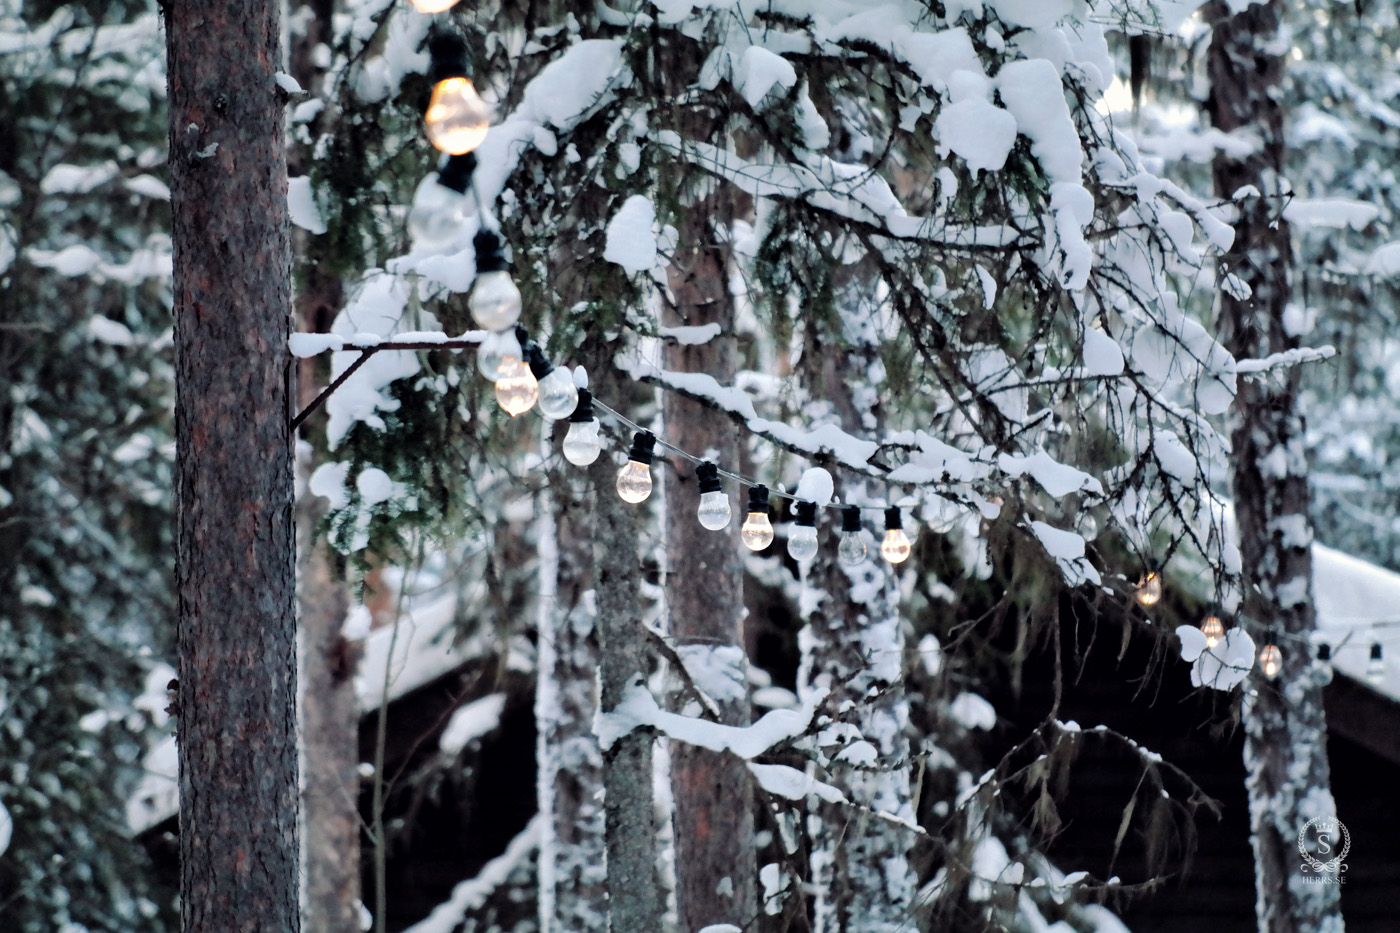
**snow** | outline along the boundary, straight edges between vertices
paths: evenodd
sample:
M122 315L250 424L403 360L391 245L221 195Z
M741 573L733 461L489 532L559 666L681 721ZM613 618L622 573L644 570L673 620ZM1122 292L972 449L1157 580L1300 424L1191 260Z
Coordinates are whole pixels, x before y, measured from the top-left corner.
M88 319L87 328L89 333L96 341L113 346L127 347L135 345L136 341L134 335L125 325L99 314L95 315Z
M505 693L494 693L476 700L454 711L439 738L439 748L445 755L454 756L460 753L468 744L498 728L506 699Z
M1373 251L1363 268L1364 272L1369 275L1376 275L1384 277L1395 277L1400 276L1400 241L1395 241L1386 244Z
M721 335L721 326L716 322L703 325L664 327L658 328L658 336L682 346L702 345L711 341Z
M723 705L745 702L748 698L746 673L748 665L742 648L724 645L692 644L676 646L674 650L684 666L686 672L699 690L712 700Z
M91 166L81 166L63 163L54 166L40 182L40 191L47 195L64 194L85 194L113 180L121 171L115 162L109 161L99 165Z
M141 174L124 180L122 184L124 188L136 194L158 200L170 201L170 188L161 180L151 175Z
M1073 587L1085 582L1097 584L1101 583L1100 575L1084 555L1085 549L1085 539L1078 533L1056 529L1041 521L1032 521L1031 526L1034 533L1060 568L1068 585Z
M283 72L277 72L274 76L274 80L276 84L281 90L290 95L294 95L304 93L302 88L295 78L288 74Z
M1084 332L1083 351L1084 370L1087 374L1097 376L1115 376L1122 373L1125 361L1122 350L1116 341L1104 332L1089 326Z
M1016 477L1029 473L1049 495L1057 498L1075 492L1102 494L1103 488L1099 480L1080 470L1055 461L1043 449L1028 457L1023 457L1011 454L1002 454L999 458L999 466L1010 476Z
M291 222L313 234L321 234L326 233L327 227L316 202L311 186L311 179L307 176L299 176L288 179L288 206Z
M481 908L493 892L503 885L515 869L522 864L539 846L545 831L544 818L537 814L508 845L504 853L484 865L477 876L456 885L449 900L435 908L427 918L406 929L403 933L450 933L459 928L469 913Z
M1284 207L1283 216L1292 225L1338 229L1350 227L1355 230L1362 230L1379 216L1379 209L1375 204L1340 198L1322 198L1318 199L1293 199Z
M830 472L820 467L811 467L804 471L793 494L797 498L815 503L819 508L823 508L831 503L834 493L834 481Z
M609 222L606 233L606 243L603 258L607 261L619 264L631 275L649 271L656 265L658 252L655 229L656 221L654 204L646 196L638 194L628 198Z
M969 692L963 692L956 697L949 706L949 715L965 729L990 730L996 726L997 714L992 704L979 695Z
M940 143L940 152L951 151L965 160L969 169L975 172L982 170L998 171L1002 168L1017 139L1017 121L1009 112L983 99L971 98L944 107L935 122L935 133Z
M359 474L356 481L356 487L361 496L364 505L372 506L402 495L400 484L395 483L383 470L373 467L368 467Z
M788 91L796 84L797 74L792 64L779 55L759 46L751 46L743 52L734 83L735 87L754 111L761 111L764 99L776 88L779 93Z
M1183 659L1192 663L1191 682L1194 687L1209 686L1220 691L1229 691L1243 681L1254 665L1257 652L1255 642L1242 627L1230 628L1212 649L1207 646L1206 637L1196 625L1182 625L1175 629L1180 640Z
M13 820L8 810L2 801L0 801L0 856L8 849L12 837L13 829Z
M299 358L310 358L328 350L343 350L346 341L341 335L327 334L294 333L289 338L289 348L293 355Z
M761 764L750 762L748 766L759 786L768 792L792 800L802 800L810 795L831 803L847 803L847 798L840 790L790 766L771 764Z

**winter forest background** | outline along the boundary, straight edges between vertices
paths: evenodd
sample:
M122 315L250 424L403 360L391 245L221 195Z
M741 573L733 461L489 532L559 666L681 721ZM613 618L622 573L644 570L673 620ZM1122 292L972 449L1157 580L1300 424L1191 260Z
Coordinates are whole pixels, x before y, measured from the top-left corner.
M0 2L0 931L602 931L1336 931L1393 929L1400 755L1400 538L1397 293L1400 282L1400 18L1388 0L621 0L591 3L353 0L289 3ZM423 121L449 36L459 36L493 116L469 177L428 143ZM483 379L531 346L547 395L586 385L597 417L503 412L531 378ZM700 524L703 460L723 470L707 508L733 513L721 531ZM619 468L652 477L651 497L632 505L614 492ZM486 299L519 288L523 342ZM770 490L772 538L750 523L756 483ZM640 431L656 435L655 462L627 467Z

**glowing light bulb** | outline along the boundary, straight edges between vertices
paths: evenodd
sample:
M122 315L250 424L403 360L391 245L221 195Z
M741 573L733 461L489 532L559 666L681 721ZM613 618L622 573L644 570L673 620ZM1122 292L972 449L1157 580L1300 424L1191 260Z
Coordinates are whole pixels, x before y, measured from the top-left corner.
M638 432L634 436L628 462L619 472L617 477L616 488L620 498L629 503L635 504L646 500L652 492L653 484L650 468L653 458L653 450L656 438L649 432Z
M411 3L418 12L427 13L435 13L444 11L455 5L460 0L411 0Z
M540 391L539 406L541 414L555 421L570 416L579 403L579 390L573 380L572 373L566 368L555 368L547 361L539 347L533 346L529 355L529 364L532 372L539 382Z
M1373 642L1370 648L1370 654L1365 675L1367 682L1376 687L1384 685L1386 678L1386 669L1382 652L1382 646L1380 642Z
M1224 628L1222 620L1214 613L1210 613L1203 621L1200 626L1200 630L1206 637L1207 648L1213 648L1217 645L1224 634Z
M749 489L747 516L741 528L741 540L745 546L754 551L760 551L768 547L775 538L769 515L768 490L766 486L758 485Z
M866 561L868 554L860 522L860 509L856 506L847 506L842 512L842 531L838 548L838 558L845 566L856 566Z
M720 530L728 526L732 516L732 511L728 496L722 489L719 479L717 465L707 461L698 465L696 471L700 494L697 518L702 527L711 530Z
M486 139L491 119L491 110L477 92L471 80L461 75L447 78L436 83L424 119L426 137L437 150L457 155L465 154L477 148Z
M1163 594L1163 587L1160 574L1155 571L1149 571L1142 577L1134 594L1137 601L1144 606L1151 606L1159 602Z
M1265 676L1272 679L1278 675L1282 666L1282 653L1276 645L1271 643L1265 645L1260 652L1258 659L1261 669Z
M816 505L812 502L798 501L794 505L795 521L789 530L787 549L788 553L794 560L803 561L813 558L818 550L818 539L815 524Z
M513 333L507 332L499 334L489 334L479 348L477 358L478 370L488 381L495 382L508 372L513 372L523 355L519 341Z
M508 360L503 359L500 371L502 374L495 384L495 395L499 406L514 418L531 409L535 404L539 396L539 385L527 364L521 360L515 360L513 367L507 368Z
M881 553L884 559L893 564L900 564L910 556L912 549L912 544L902 528L902 520L899 507L890 507L885 510L886 524L886 532L881 544Z
M578 389L578 404L569 418L570 424L562 445L564 457L571 463L578 466L588 466L597 460L601 450L600 426L594 415L591 396L587 389Z

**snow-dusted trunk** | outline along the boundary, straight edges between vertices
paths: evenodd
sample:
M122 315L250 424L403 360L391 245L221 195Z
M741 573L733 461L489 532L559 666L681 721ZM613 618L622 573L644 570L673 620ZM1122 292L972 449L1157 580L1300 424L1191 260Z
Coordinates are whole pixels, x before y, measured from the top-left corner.
M670 633L684 658L702 666L724 722L744 726L750 718L743 636L742 550L737 536L742 513L733 488L728 490L734 517L722 531L709 531L697 522L698 490L693 463L674 457L666 486L666 597ZM677 742L671 749L671 782L674 799L677 906L681 933L720 923L746 924L757 913L756 874L751 779L745 763L736 757ZM678 244L668 270L670 301L664 303L662 323L668 326L718 326L718 335L705 343L668 343L663 354L666 369L708 374L727 386L735 377L734 306L729 287L729 239L734 216L734 191L699 172L663 183L677 186L683 209L677 220ZM664 412L667 441L732 470L738 466L738 429L726 415L675 393L666 393ZM671 99L678 99L704 58L703 49L673 40L658 52L658 70L669 83ZM695 107L675 115L679 131L686 137L722 143L724 115Z
M291 295L283 109L274 75L281 65L279 2L166 2L177 402L179 665L179 757L182 927L212 933L252 929L299 930L297 821L296 636L289 334Z
M909 709L902 674L904 638L895 573L874 547L864 563L848 568L837 558L840 522L828 522L822 547L804 582L817 595L800 636L802 656L798 688L804 700L815 691L828 694L823 710L841 724L821 735L822 752L835 758L829 767L832 780L858 806L914 822L908 737ZM908 928L917 882L907 857L914 840L909 830L872 814L826 804L810 822L814 933L890 933ZM821 351L823 392L843 414L844 428L857 434L877 425L877 414L856 401L878 399L878 393L866 390L875 348L859 339L860 320L848 314L849 353L833 345ZM837 486L845 502L858 504L864 499L863 489Z
M547 488L541 495L539 538L539 660L536 699L537 750L539 807L543 818L539 865L540 926L542 933L604 933L607 928L607 874L604 817L602 755L592 728L597 709L597 651L595 605L591 589L594 531L587 500L576 488L577 469L565 464L552 471Z
M315 523L324 515L324 500L308 495L298 506L301 706L303 738L303 858L305 869L303 929L307 933L336 933L358 929L361 878L358 755L358 712L353 677L361 646L346 639L342 631L349 606L349 593L345 582L337 577L328 544L315 541Z
M603 764L609 927L614 933L653 933L658 929L665 904L657 878L657 834L653 785L653 738L649 731L635 730L616 741L603 755ZM647 657L641 616L640 509L621 500L614 491L617 467L612 458L603 455L588 470L593 489L594 547L594 583L597 607L596 624L600 653L601 711L614 711L628 686L645 678ZM607 364L593 372L598 397L611 399L625 397L624 381Z
M1304 874L1298 836L1312 817L1335 818L1326 750L1326 727L1320 687L1308 675L1307 636L1313 631L1311 529L1302 419L1298 411L1296 369L1281 375L1240 382L1233 435L1233 489L1244 571L1244 617L1278 633L1284 663L1276 680L1255 677L1244 699L1245 753L1256 873L1258 929L1263 933L1341 933L1339 886ZM1275 0L1231 16L1222 2L1206 7L1214 29L1208 60L1212 91L1210 105L1214 125L1225 131L1251 129L1262 142L1254 154L1242 159L1218 157L1213 165L1217 195L1230 199L1248 185L1260 194L1240 198L1235 244L1222 263L1247 283L1253 295L1244 300L1222 295L1222 324L1228 334L1228 349L1238 358L1260 357L1298 347L1299 341L1285 325L1292 261L1289 227L1283 217L1283 115L1277 99L1287 41L1279 35L1279 3Z

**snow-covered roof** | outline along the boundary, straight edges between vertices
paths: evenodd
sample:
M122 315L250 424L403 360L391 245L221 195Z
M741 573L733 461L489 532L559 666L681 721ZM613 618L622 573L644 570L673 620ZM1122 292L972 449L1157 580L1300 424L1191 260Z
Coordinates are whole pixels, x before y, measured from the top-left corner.
M1316 543L1313 547L1313 586L1319 636L1332 646L1332 663L1335 671L1358 681L1365 681L1372 643L1379 641L1384 644L1400 632L1400 574ZM1400 703L1400 668L1392 659L1398 648L1392 643L1385 655L1385 677L1379 684L1371 683L1372 688Z
M358 704L362 713L378 708L387 670L389 674L389 699L395 699L434 681L483 653L485 636L454 641L455 596L448 595L406 610L397 627L398 635L394 638L395 626L386 626L370 633L364 643L364 654L354 681ZM127 821L133 833L139 834L176 815L178 808L178 759L174 736L159 741L148 753L143 762L144 776L127 802Z

